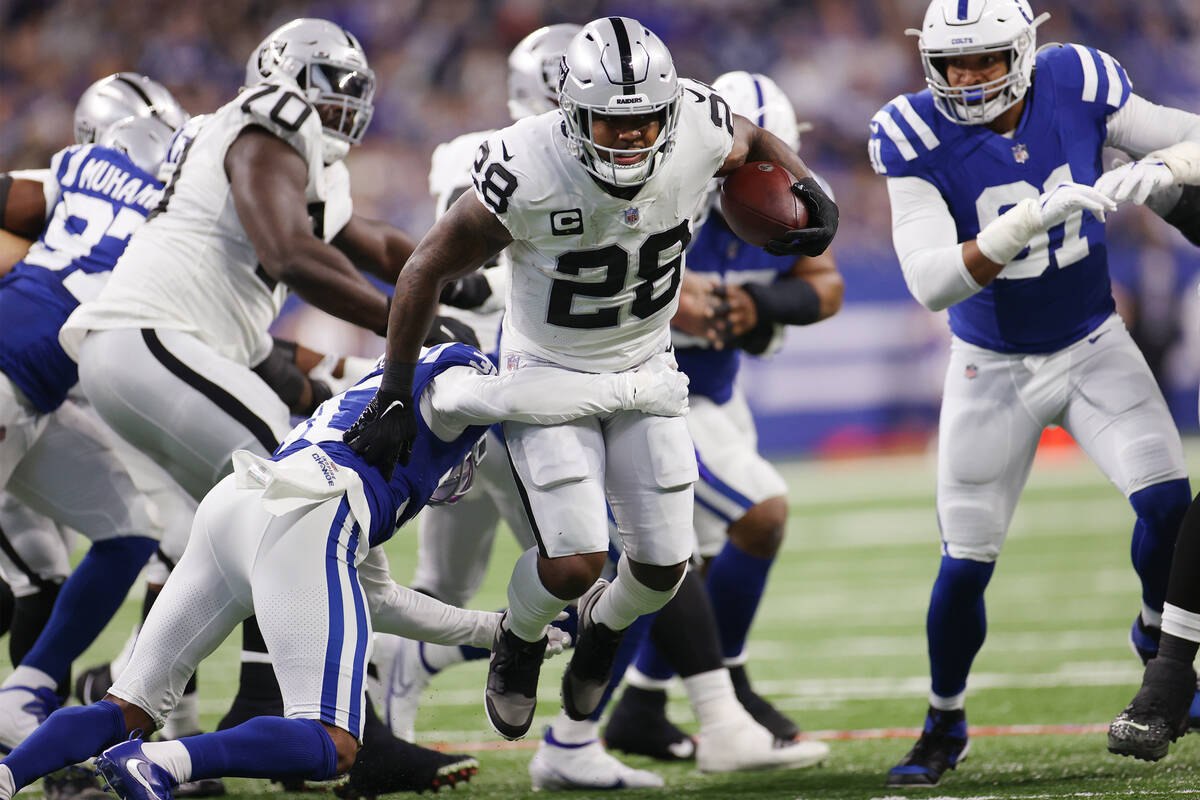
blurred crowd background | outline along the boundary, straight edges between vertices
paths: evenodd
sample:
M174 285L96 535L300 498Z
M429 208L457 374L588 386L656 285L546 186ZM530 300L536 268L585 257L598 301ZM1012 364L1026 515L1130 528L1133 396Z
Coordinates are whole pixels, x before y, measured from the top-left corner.
M0 170L44 166L55 151L70 143L74 100L91 81L117 70L138 70L166 84L193 115L213 110L231 98L241 84L247 56L269 30L295 16L321 16L340 22L360 38L378 78L376 113L365 142L348 157L357 209L420 235L433 220L426 176L433 147L462 133L506 124L506 57L513 44L540 25L620 14L638 18L667 41L681 75L708 81L731 69L768 73L789 94L801 119L814 125L803 137L802 155L834 187L843 221L834 248L847 281L844 312L819 326L791 331L786 349L770 363L749 365L744 379L770 450L831 452L922 444L934 426L948 334L943 316L927 312L908 296L891 246L888 204L882 179L872 173L865 154L869 119L889 98L924 86L915 41L903 31L920 25L926 0L378 0L347 2L287 2L268 0L0 0ZM1200 253L1161 221L1139 208L1120 211L1109 223L1110 261L1122 311L1150 359L1183 430L1197 429L1197 386L1200 382ZM1137 92L1154 101L1200 112L1200 2L1188 0L1033 0L1035 12L1050 11L1053 17L1039 29L1039 42L1082 42L1113 54L1127 68ZM298 310L279 324L313 346L370 353L382 343Z

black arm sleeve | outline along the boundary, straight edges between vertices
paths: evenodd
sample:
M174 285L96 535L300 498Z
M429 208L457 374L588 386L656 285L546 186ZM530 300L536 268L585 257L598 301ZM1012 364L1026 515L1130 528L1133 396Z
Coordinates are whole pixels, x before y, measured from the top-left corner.
M1200 186L1184 186L1182 195L1174 208L1164 216L1165 221L1180 230L1191 243L1200 246Z
M774 323L794 325L806 325L817 321L820 313L820 298L812 284L803 278L793 277L786 277L769 284L746 283L741 287L749 294L755 304L760 325Z

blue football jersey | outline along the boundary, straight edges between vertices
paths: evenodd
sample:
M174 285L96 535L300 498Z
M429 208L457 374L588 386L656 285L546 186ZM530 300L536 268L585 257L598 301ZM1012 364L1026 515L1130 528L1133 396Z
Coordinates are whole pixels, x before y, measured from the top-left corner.
M739 284L750 282L769 283L789 272L795 262L794 257L777 257L744 242L731 231L721 215L714 210L702 226L687 254L687 267L689 271L717 277L722 283ZM689 376L689 392L723 403L730 399L740 363L740 351L735 348L715 349L703 347L678 347L675 351L679 369Z
M1102 172L1101 153L1107 133L1107 117L1123 106L1131 94L1131 84L1122 66L1107 53L1075 44L1047 46L1037 54L1034 77L1017 130L1008 138L983 127L954 124L937 111L930 91L896 97L872 118L869 151L874 170L888 177L916 176L938 187L955 221L960 243L974 239L982 228L1025 197L1035 198L1064 180L1092 185ZM1079 211L1045 233L1039 234L981 291L949 308L950 328L959 338L994 351L1014 353L1054 352L1084 337L1114 311L1106 259L1104 225L1088 212Z
M352 426L375 394L381 382L382 366L378 367L348 390L324 402L310 418L295 428L271 458L277 461L314 444L326 452L335 463L355 471L361 478L373 520L369 540L372 547L389 539L397 528L413 518L425 505L445 474L461 462L487 430L487 425L470 426L452 442L443 441L431 432L420 413L416 414L418 430L409 464L396 466L390 481L385 481L378 469L369 465L338 436L329 440L330 432L344 432ZM462 343L448 343L431 348L423 354L416 367L414 377L414 402L418 402L429 382L446 369L457 366L469 366L484 374L495 374L495 367L478 349Z
M77 380L77 368L58 343L58 331L75 307L98 294L133 233L157 204L163 185L134 164L123 152L93 145L71 146L53 156L51 172L59 190L42 234L26 254L0 282L0 369L25 393L40 412L49 412L58 407Z

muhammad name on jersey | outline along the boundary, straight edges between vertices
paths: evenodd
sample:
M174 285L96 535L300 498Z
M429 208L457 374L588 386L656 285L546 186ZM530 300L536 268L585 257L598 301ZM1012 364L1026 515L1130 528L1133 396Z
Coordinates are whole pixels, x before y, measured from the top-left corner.
M705 85L684 79L678 134L673 148L634 197L625 200L603 190L569 151L559 110L528 118L489 135L476 150L471 176L477 198L493 212L514 238L508 249L513 265L505 327L511 346L561 364L590 371L626 370L648 357L668 340L667 325L676 308L685 249L692 236L690 221L711 179L733 146L731 115L713 112L728 106Z
M917 177L932 183L940 191L955 222L960 243L974 239L981 229L1024 198L1035 198L1065 180L1090 185L1099 177L1108 117L1123 106L1133 90L1124 69L1109 54L1079 45L1051 44L1039 50L1033 81L1018 128L1009 138L983 127L954 124L937 112L930 91L896 97L872 118L869 154L875 171L890 178ZM1077 211L1062 223L1038 235L982 291L949 308L951 330L961 339L998 352L1038 353L1055 351L1085 336L1114 311L1107 266L1104 225L1089 212Z

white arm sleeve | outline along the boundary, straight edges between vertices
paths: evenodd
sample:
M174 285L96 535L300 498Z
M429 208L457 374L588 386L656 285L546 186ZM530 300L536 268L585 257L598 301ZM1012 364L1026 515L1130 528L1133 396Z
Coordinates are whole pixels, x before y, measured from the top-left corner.
M447 441L456 437L469 425L486 425L505 420L511 420L540 425L558 424L582 417L614 412L634 407L634 393L632 379L628 373L583 373L549 367L526 367L500 375L484 375L469 367L452 367L439 374L430 384L426 394L431 406L430 427L438 437Z
M957 228L942 196L933 184L919 177L887 178L892 217L893 243L908 287L915 299L931 310L938 311L963 300L978 292L982 288L969 273L963 258L961 245L957 240Z
M1125 105L1107 118L1108 131L1105 144L1122 150L1136 158L1140 158L1151 152L1185 141L1200 142L1200 115L1182 110L1155 104L1136 94L1131 94Z
M451 645L468 645L487 649L491 648L501 613L461 609L447 604L398 584L391 578L386 555L381 547L372 547L358 569L359 578L367 597L375 630L433 643Z

